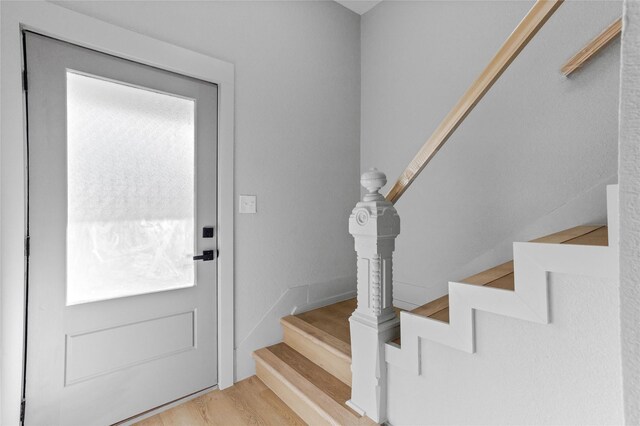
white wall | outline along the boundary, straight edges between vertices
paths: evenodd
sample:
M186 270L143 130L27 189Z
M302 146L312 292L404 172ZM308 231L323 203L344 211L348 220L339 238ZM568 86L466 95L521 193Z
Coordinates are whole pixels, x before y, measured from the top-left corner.
M640 322L640 236L640 2L628 0L625 3L625 15L622 46L621 96L620 109L620 168L619 172L620 186L620 269L621 279L620 300L622 335L622 365L624 377L625 420L628 425L640 425L640 330L638 326Z
M333 2L135 2L58 2L65 7L155 38L234 63L236 68L236 194L257 194L258 215L236 215L236 258L235 271L237 379L253 374L252 350L282 340L278 318L296 308L355 290L355 258L352 240L347 231L348 216L359 196L359 165L360 39L358 15Z
M428 341L422 340L421 353L422 376L417 376L389 366L389 422L395 426L425 424L563 424L621 424L623 415L618 304L618 285L615 281L562 274L550 274L551 325L538 324L479 311L475 312L476 354L470 354Z
M580 224L606 221L605 184L617 182L617 117L620 41L616 41L583 68L567 79L558 71L565 61L621 14L621 2L571 2L565 2L524 50L396 205L402 220L402 232L397 241L394 270L394 302L408 309L446 293L446 282L465 277L512 258L511 242L526 240ZM361 168L377 167L388 174L389 187L530 8L533 2L457 1L383 2L362 17L362 75Z

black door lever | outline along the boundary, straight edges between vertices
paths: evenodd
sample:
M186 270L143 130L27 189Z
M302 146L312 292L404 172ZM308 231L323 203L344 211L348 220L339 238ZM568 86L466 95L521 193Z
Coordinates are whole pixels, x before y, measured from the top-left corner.
M193 257L193 260L198 260L209 261L214 260L214 250L204 250L202 255L198 255Z

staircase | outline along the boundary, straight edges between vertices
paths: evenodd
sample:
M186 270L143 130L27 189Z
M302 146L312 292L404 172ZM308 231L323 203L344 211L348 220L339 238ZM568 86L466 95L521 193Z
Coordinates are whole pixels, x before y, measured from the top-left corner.
M376 424L369 419L360 415L350 408L346 402L351 398L351 353L349 324L348 319L356 307L355 298L294 316L288 316L281 319L284 335L284 342L258 350L253 354L256 364L256 372L259 378L307 423L314 425L330 424L351 425Z
M351 299L339 303L281 319L284 335L284 342L256 351L254 355L257 376L305 421L310 424L338 424L343 425L376 424L367 417L360 415L346 404L351 396L351 353L349 319L356 307L356 299ZM597 225L593 226L580 226L533 240L534 243L557 244L576 246L608 246L608 226ZM516 287L514 272L514 262L510 261L464 279L462 283L514 292ZM448 323L450 310L448 294L414 309L411 314L422 317L427 317L440 323ZM399 347L401 340L397 338L391 345Z
M422 341L430 341L472 354L476 351L475 312L481 311L540 324L550 324L549 271L592 278L618 280L618 206L617 185L607 188L609 226L579 226L525 243L514 243L514 261L505 263L449 285L449 294L425 304L410 312L393 310L393 254L396 238L400 233L400 218L394 205L493 85L561 4L563 0L537 0L486 67L434 131L385 196L378 193L387 183L385 174L373 169L361 175L361 183L366 192L349 217L349 232L354 238L357 255L357 303L351 300L282 319L285 342L255 351L254 355L258 377L309 424L372 424L388 420L388 365L407 374L394 383L403 407L424 410L421 399L410 398L419 382L410 380L422 374L422 358ZM447 372L453 371L458 365L445 358L445 364L428 364ZM440 403L447 413L456 394L450 394Z

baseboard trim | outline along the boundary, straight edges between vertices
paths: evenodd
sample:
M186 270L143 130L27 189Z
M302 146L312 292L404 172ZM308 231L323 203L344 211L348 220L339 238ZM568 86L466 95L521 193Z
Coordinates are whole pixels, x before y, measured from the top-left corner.
M410 311L415 309L422 305L420 305L416 304L397 299L393 299L393 306L402 310L406 310Z
M351 291L334 296L326 298L322 300L311 302L301 306L296 306L293 310L292 315L298 314L340 302L354 298L357 296L356 290Z

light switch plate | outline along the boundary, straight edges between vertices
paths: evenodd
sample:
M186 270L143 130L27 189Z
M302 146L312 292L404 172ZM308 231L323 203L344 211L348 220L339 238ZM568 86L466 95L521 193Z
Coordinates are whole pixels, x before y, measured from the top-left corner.
M239 213L244 214L255 214L257 211L257 195L239 195Z

